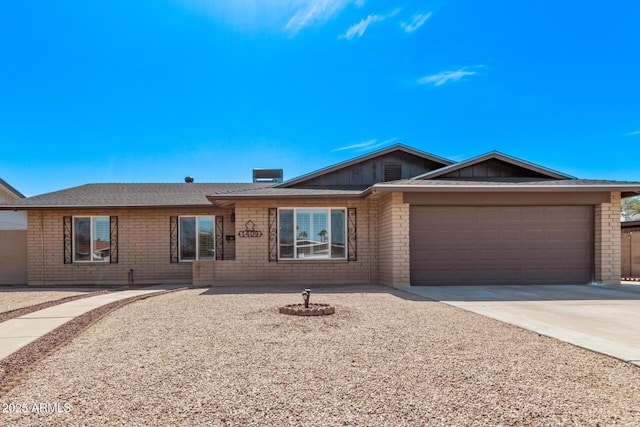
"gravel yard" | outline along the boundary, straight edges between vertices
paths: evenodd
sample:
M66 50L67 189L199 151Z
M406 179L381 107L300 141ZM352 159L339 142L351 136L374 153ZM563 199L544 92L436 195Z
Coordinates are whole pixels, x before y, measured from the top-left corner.
M640 368L456 308L383 287L330 287L313 289L312 301L335 305L337 314L321 317L300 317L278 314L278 306L301 302L298 288L269 289L270 293L256 294L257 289L236 288L180 291L132 303L106 316L63 347L38 363L13 389L1 397L0 425L222 425L361 426L542 425L640 425Z
M53 290L49 288L12 288L0 288L0 313L46 302L53 301L72 296L82 295L97 290L95 289L57 289Z

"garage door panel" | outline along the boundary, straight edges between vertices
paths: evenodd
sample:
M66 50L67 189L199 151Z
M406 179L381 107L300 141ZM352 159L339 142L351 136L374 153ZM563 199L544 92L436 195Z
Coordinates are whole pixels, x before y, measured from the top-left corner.
M522 213L522 219L523 221L532 222L537 222L541 223L544 222L544 217L545 215L544 210L540 209L530 209L523 212Z
M593 209L589 206L546 206L528 207L524 206L474 207L430 207L412 206L410 216L411 280L413 285L446 284L503 284L586 283L591 281L593 266Z

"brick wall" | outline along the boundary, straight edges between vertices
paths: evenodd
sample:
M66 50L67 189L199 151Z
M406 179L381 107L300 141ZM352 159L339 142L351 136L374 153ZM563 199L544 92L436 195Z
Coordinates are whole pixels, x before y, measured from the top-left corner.
M27 237L28 244L27 263L28 284L32 286L91 285L127 285L129 272L132 268L135 284L169 283L181 283L190 284L192 277L192 262L170 263L170 216L183 215L224 215L224 234L234 234L234 226L230 220L230 212L204 208L186 209L135 209L29 211ZM64 264L63 216L118 216L118 244L119 262L114 264L95 262ZM223 250L226 256L233 257L232 248L225 246Z
M379 229L379 281L383 284L398 286L408 286L410 282L409 230L409 204L403 203L403 197L402 193L395 192L382 195L379 201L379 215L378 219Z
M375 283L377 279L376 225L374 222L377 216L375 209L377 205L376 201L358 200L329 199L325 200L247 201L236 201L235 218L236 230L244 230L246 221L252 221L256 230L262 231L262 237L239 237L236 232L235 249L235 260L211 261L198 261L193 264L193 277L194 285L207 286L242 284L252 284L256 285L285 283L306 285L321 284L358 284ZM268 209L278 207L304 208L309 207L355 207L357 211L357 261L337 260L289 260L269 261L268 222Z
M621 238L620 215L620 192L611 192L611 201L608 203L603 203L595 206L595 233L594 237L595 243L595 281L605 284L616 284L620 283L621 277Z

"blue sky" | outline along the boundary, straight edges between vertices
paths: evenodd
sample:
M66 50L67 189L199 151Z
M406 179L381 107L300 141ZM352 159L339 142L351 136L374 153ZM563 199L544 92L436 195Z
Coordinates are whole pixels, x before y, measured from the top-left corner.
M284 168L285 180L398 142L453 160L462 160L495 150L579 177L640 181L640 1L474 1L270 0L40 1L22 0L0 4L0 177L28 196L93 182L180 182L189 174L198 182L247 182L254 167Z

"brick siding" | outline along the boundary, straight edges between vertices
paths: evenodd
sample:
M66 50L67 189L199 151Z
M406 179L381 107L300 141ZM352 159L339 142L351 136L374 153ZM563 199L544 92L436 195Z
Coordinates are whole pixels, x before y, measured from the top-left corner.
M224 234L234 234L234 226L230 220L230 211L200 208L191 209L110 209L29 211L27 236L28 244L28 286L104 285L124 285L128 283L129 273L133 269L134 284L177 283L191 284L192 276L192 262L170 263L170 216L178 215L224 215ZM97 262L78 262L64 265L63 216L118 216L118 244L119 262L113 264ZM224 251L231 249L225 246Z
M362 284L375 283L377 279L377 251L375 215L371 206L376 206L375 201L359 200L329 199L323 200L255 201L236 201L235 222L237 230L243 230L247 221L252 221L256 230L262 231L261 237L235 237L235 259L219 261L196 261L193 266L193 284L201 286L214 286L240 284L259 285L288 283L304 285L321 284ZM357 261L337 260L287 260L269 261L268 222L268 209L279 207L303 208L318 207L344 207L357 209Z
M403 203L403 193L394 192L383 195L379 202L379 246L380 250L379 259L379 275L380 283L390 285L405 286L410 284L409 228L409 204Z
M621 277L621 238L620 215L620 192L611 192L611 203L603 203L595 206L595 233L594 237L595 243L595 281L604 284L616 284L620 283Z

